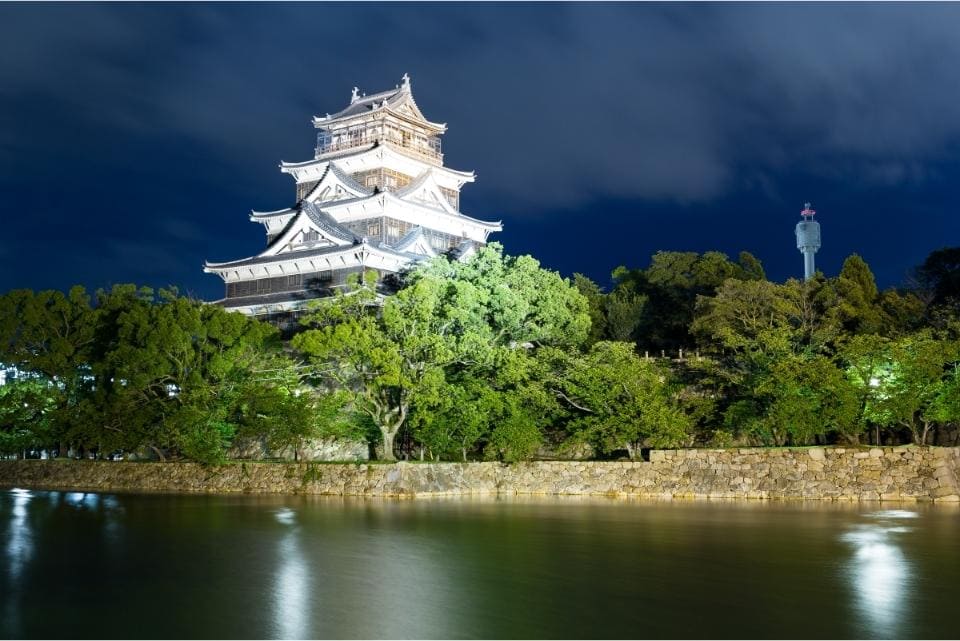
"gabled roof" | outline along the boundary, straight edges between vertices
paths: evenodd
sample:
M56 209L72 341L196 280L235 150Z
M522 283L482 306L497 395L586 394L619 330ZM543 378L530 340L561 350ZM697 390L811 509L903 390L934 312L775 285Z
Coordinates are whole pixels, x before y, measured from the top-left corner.
M469 239L465 239L454 248L448 251L449 256L456 260L463 261L477 252L478 244L474 241Z
M502 231L502 221L487 221L471 217L460 212L451 213L444 211L446 213L457 218L461 218L479 226L494 231ZM382 195L387 199L392 199L416 207L420 207L437 210L436 208L431 208L416 201L406 200L399 198L392 192L383 192Z
M381 109L389 111L398 116L418 121L442 133L446 128L445 124L431 122L425 118L413 98L411 88L409 76L404 74L402 85L398 85L393 89L369 95L360 95L358 88L354 88L350 104L345 108L334 114L327 114L322 117L314 117L313 122L316 127L326 127L335 122L367 114Z
M447 200L435 179L432 168L428 168L407 185L392 192L395 197L405 200L412 200L430 207L439 208L451 214L460 215L459 211ZM424 198L416 198L417 192L423 192ZM426 198L427 194L433 198Z
M323 174L316 184L304 197L304 201L313 201L327 188L342 187L344 191L354 198L370 196L374 194L374 190L367 188L359 183L349 175L342 171L335 164L331 163L327 165Z
M339 223L326 212L320 209L315 203L304 200L298 205L297 212L259 255L243 259L221 263L206 263L204 267L217 268L250 265L281 260L288 255L301 255L303 251L340 250L360 244L364 241L351 231ZM294 249L288 252L279 251L285 246L305 227L314 229L330 242L332 246L306 250Z
M318 229L318 230L334 239L340 240L346 243L357 243L361 241L353 232L338 223L327 213L318 208L313 202L307 201L301 202L301 210Z
M436 252L432 247L425 234L422 226L416 226L401 238L392 248L397 251L427 256L437 256Z

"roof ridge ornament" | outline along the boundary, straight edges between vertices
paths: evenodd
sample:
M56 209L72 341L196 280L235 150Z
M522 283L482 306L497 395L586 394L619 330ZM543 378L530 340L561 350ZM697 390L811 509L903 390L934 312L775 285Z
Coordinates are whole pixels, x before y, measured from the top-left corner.
M352 90L351 99L351 104L355 103L359 98L359 91L358 87L354 86Z
M410 76L405 72L402 77L402 88L410 91L411 83Z

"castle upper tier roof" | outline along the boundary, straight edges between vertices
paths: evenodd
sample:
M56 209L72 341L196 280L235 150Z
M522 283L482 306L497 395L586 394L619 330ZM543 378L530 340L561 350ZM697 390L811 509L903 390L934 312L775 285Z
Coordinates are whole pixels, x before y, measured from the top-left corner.
M337 122L372 113L378 110L388 110L399 116L415 120L439 133L443 133L446 129L446 123L435 123L428 120L422 114L413 98L409 76L405 73L401 84L390 90L384 91L369 95L361 95L358 88L354 87L350 104L337 113L314 117L313 122L316 127L326 127Z

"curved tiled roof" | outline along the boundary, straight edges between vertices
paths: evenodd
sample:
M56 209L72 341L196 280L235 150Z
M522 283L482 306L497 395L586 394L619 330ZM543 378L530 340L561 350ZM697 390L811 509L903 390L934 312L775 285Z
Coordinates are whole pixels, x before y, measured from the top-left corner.
M254 210L251 211L251 218L256 219L262 219L278 217L296 213L297 212L296 208L291 207L283 209L266 212L262 212Z
M397 243L392 246L392 249L403 252L408 252L409 248L413 246L416 242L424 237L424 231L423 227L418 225L406 233Z
M405 89L398 87L393 89L369 95L359 97L346 108L336 113L325 117L325 121L330 121L348 117L372 111L381 105L385 99L390 104L394 98Z
M361 241L355 234L335 221L331 216L309 201L303 201L301 204L301 211L306 214L310 221L326 234L336 239L351 243L357 243Z

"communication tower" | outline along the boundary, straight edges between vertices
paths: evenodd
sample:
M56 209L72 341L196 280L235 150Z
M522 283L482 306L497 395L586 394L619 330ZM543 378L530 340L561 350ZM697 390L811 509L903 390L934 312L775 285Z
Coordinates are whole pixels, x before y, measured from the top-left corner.
M804 256L804 279L808 280L812 278L815 272L815 254L821 246L820 225L812 219L816 212L812 208L808 201L801 212L802 221L797 224L795 230L797 242L797 247Z

